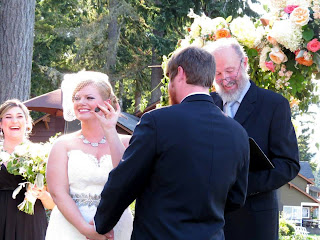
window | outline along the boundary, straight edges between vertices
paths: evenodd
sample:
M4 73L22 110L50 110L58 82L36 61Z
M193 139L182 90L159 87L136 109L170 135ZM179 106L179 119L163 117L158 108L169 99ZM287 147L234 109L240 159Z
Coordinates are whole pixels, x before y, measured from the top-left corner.
M302 218L310 218L310 208L308 207L302 207Z
M283 217L288 220L300 220L301 218L301 207L299 206L283 206Z

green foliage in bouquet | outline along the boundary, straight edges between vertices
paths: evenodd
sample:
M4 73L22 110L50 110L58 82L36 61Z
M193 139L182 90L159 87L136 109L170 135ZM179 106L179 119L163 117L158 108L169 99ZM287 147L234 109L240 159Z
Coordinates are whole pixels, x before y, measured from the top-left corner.
M35 184L38 174L45 176L47 159L51 148L51 143L38 143L24 142L16 147L14 152L12 153L8 162L7 167L8 172L14 175L21 175L25 181ZM44 177L42 186L37 187L41 187L46 183L46 179Z

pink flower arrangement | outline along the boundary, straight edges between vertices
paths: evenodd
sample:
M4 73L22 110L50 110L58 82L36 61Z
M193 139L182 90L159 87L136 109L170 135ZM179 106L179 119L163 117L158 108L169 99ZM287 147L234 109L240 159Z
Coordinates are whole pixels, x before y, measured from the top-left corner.
M289 5L284 8L284 12L288 13L288 14L292 13L293 10L299 6L297 5Z
M320 50L320 43L317 38L314 38L314 39L309 42L308 41L307 48L308 50L312 52L316 52Z
M308 80L311 85L311 79L314 73L320 72L320 47L319 34L320 22L319 18L320 12L320 2L316 0L311 0L302 5L296 4L297 5L285 4L293 1L284 1L280 6L276 0L271 2L269 19L264 18L262 22L266 30L266 40L259 47L260 67L263 71L272 72L271 76L275 81L275 86L276 90L283 89L294 92L304 91L302 81ZM277 5L271 5L273 2Z
M274 61L266 61L265 64L265 66L272 72L276 71L275 70L275 66L273 62Z

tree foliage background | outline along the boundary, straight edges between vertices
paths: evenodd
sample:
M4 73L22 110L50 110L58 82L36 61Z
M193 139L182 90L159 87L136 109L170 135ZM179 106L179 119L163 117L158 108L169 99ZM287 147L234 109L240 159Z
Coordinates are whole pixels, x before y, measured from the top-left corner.
M162 74L161 64L163 55L167 55L174 50L179 39L183 38L186 33L185 26L191 25L191 20L187 15L191 7L197 15L203 13L212 18L220 16L226 18L230 16L234 17L246 15L253 17L259 16L251 9L247 1L237 0L233 1L223 0L135 0L37 0L35 11L35 27L31 82L31 98L59 88L64 74L79 71L83 69L103 72L108 74L122 105L122 110L131 113L137 112L140 106L144 106L159 100ZM299 139L303 158L309 160L313 157L308 148L308 137L311 132L305 129L304 139Z
M172 0L166 1L158 0L154 1L146 0L63 0L59 1L49 0L37 0L36 9L34 54L33 59L31 97L39 95L58 88L65 73L78 71L82 69L100 71L108 74L122 105L122 109L132 113L139 110L139 105L144 106L159 100L162 74L161 64L163 55L167 55L174 50L178 40L184 36L186 31L185 26L191 23L187 15L191 7L197 13L203 12L209 16L214 17L219 16L226 17L230 15L235 16L246 14L252 16L258 15L250 9L248 3L240 0L232 1L204 0L200 1L190 0Z

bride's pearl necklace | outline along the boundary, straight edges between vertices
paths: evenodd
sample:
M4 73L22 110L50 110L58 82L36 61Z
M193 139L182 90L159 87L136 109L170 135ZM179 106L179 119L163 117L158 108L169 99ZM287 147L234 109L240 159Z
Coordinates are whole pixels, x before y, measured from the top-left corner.
M79 137L79 139L80 139L82 140L84 144L89 144L93 147L98 147L99 144L105 144L106 142L106 137L104 136L99 142L95 143L93 143L86 139L82 133L81 134Z

